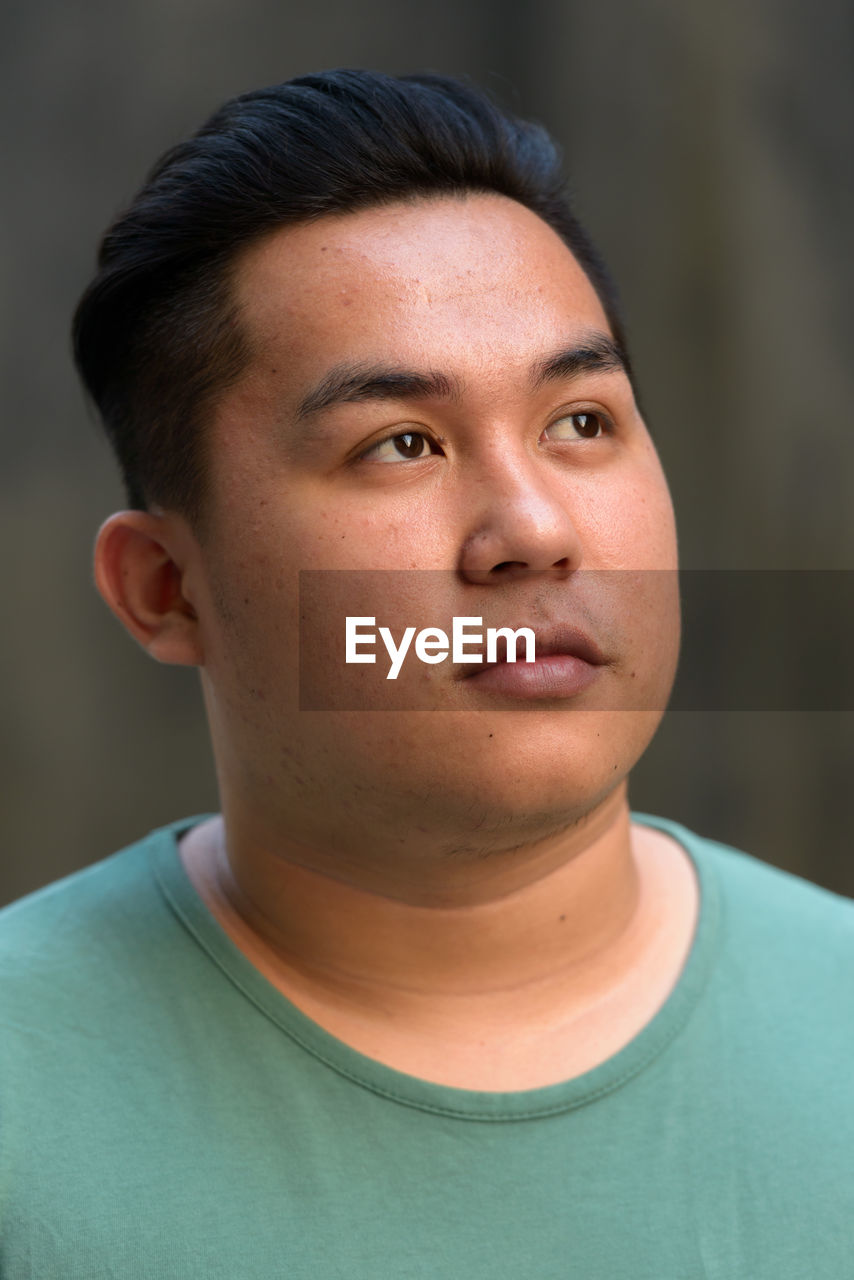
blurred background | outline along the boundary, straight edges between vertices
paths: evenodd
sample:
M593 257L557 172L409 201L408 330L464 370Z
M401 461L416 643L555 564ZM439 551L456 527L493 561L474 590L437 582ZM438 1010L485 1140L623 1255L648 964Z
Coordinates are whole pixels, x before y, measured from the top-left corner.
M111 458L85 405L69 359L69 316L92 271L98 237L160 154L235 93L322 68L343 65L469 75L507 107L544 123L562 144L578 211L606 255L622 288L647 416L672 484L684 566L718 570L853 570L854 564L851 315L854 117L850 0L699 0L527 0L364 1L228 0L6 0L0 21L3 150L0 506L3 564L0 652L1 902L111 853L163 822L218 807L197 674L155 664L127 637L94 590L89 559L97 526L124 502ZM842 893L854 895L851 823L854 714L849 710L673 710L633 776L632 807L672 817ZM751 646L751 637L711 623L704 643Z

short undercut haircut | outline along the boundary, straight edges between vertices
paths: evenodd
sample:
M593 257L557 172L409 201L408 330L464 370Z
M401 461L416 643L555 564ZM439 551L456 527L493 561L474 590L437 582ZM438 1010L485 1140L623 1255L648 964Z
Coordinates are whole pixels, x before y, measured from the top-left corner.
M109 227L100 244L96 275L80 300L73 322L74 359L118 460L129 506L143 510L154 504L180 512L199 529L206 511L205 421L220 396L244 371L251 354L232 296L233 271L242 249L276 228L418 197L492 192L514 199L541 217L565 242L595 289L631 376L624 328L615 286L599 253L573 213L565 188L556 144L541 126L512 117L466 82L431 74L394 77L363 70L341 69L302 77L229 100L189 139L166 152L128 207Z

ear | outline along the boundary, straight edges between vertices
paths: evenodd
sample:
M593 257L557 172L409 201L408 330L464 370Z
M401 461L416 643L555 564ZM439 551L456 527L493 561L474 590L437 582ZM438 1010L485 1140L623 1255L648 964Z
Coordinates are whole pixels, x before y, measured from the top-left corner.
M191 601L184 593L189 549L188 537L179 537L173 517L138 511L121 511L110 516L99 529L94 550L94 569L97 588L111 610L143 648L158 661L184 665L200 665L203 659L198 617Z

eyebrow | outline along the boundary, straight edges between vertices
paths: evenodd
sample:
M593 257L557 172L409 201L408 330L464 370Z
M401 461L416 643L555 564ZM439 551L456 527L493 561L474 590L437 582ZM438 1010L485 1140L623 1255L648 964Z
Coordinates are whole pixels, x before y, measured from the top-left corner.
M388 366L349 362L336 366L303 397L295 413L298 421L311 417L337 404L370 400L460 399L463 387L458 378L436 371L418 371ZM572 379L586 373L619 371L628 374L628 363L619 343L604 332L587 335L583 341L561 349L535 362L530 373L532 388L537 389L547 382Z
M460 386L456 379L434 371L419 372L385 366L354 363L346 363L334 367L300 402L296 415L298 420L311 416L340 402L354 402L375 399L424 399L428 398L451 399L459 396Z
M549 381L570 380L585 373L608 372L621 372L629 375L628 361L620 344L610 336L596 333L590 335L583 343L565 348L545 358L534 366L532 373L532 381L535 389Z

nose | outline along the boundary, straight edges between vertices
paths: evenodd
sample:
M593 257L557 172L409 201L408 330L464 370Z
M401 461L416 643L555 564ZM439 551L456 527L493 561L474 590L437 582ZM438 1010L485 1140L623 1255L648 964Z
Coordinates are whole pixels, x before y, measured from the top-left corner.
M459 572L468 582L483 584L504 582L538 572L565 578L580 566L582 550L579 535L570 510L570 477L539 459L515 455L480 477L474 494L469 529L460 553Z

